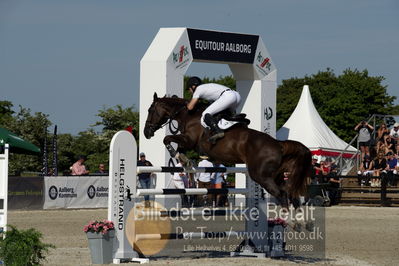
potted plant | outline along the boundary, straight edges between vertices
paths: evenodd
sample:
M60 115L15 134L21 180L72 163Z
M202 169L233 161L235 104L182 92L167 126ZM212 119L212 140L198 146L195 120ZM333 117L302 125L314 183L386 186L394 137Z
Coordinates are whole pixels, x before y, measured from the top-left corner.
M284 219L280 218L275 218L277 219L269 219L268 222L268 237L269 247L270 257L280 257L284 256L284 229L287 225L287 223Z
M45 256L49 251L50 248L55 248L55 246L51 244L44 243L41 241L42 237L42 233L37 230L33 228L25 230L19 230L15 227L11 225L8 225L9 229L5 232L3 232L4 235L0 237L0 264L11 265L39 265L45 260Z
M83 230L87 234L89 246L91 253L92 264L107 264L112 262L113 239L115 235L114 225L112 221L104 220L102 221L91 221L85 226Z

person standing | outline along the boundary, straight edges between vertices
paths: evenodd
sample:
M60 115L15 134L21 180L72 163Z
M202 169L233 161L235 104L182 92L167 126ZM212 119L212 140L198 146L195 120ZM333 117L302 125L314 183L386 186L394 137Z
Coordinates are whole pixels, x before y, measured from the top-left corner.
M358 137L358 141L361 152L361 158L364 158L365 155L370 155L369 147L371 143L371 132L375 129L365 121L361 121L357 126L356 124L355 130L358 131L359 136Z
M140 173L142 174L138 174L138 177L140 185L142 189L149 189L151 186L151 173ZM146 161L146 157L145 153L141 152L139 155L139 159L137 162L137 166L153 166L151 162L147 160ZM148 208L150 207L149 195L145 195L144 197L145 203L145 207Z
M393 141L393 152L395 153L399 153L399 123L396 122L391 130L389 135L390 135Z
M77 176L88 175L89 173L89 172L86 168L84 164L85 160L86 162L86 157L84 156L79 156L79 159L72 165L71 169L72 175Z
M208 188L206 189L212 188L212 184L211 180L213 179L213 174L211 173L198 173L197 176L198 184L198 188ZM198 167L213 167L213 163L209 161L207 156L203 155L199 157L202 160L198 163ZM211 196L212 195L208 194L202 197L202 203L206 205L210 205L212 204L211 200Z
M318 184L319 182L319 178L321 174L322 170L322 169L319 163L318 162L318 157L317 155L313 155L312 158L312 163L311 180L311 184Z
M222 189L225 182L225 173L221 172L219 172L214 174L213 183L213 187L216 189ZM227 195L224 197L226 195L220 194L216 194L215 197L215 203L217 207L221 207L226 201L225 199L226 199ZM223 164L219 163L220 164L216 163L215 162L214 167L220 168L224 168L225 167Z
M175 172L173 175L171 182L172 181L175 189L182 189L190 187L189 186L189 175L183 172ZM188 206L189 203L188 196L184 194L182 194L181 197L182 203L182 207L184 207ZM178 163L174 166L177 167L183 167L183 165L182 163L178 161Z

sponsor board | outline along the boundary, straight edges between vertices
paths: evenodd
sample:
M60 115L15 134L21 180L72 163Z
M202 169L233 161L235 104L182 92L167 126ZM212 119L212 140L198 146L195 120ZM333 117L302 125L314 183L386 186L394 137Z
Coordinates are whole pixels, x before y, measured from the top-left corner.
M259 36L255 35L242 34L225 32L221 32L202 30L188 28L187 30L190 42L191 50L193 55L193 59L200 60L205 60L252 64L254 61L255 53L257 46Z
M43 209L72 208L93 208L106 207L108 199L108 189L109 176L59 176L55 177L44 177L45 193Z

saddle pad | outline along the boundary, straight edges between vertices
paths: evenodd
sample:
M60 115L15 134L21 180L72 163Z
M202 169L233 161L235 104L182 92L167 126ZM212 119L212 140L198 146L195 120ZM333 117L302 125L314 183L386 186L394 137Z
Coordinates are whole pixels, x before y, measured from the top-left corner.
M220 129L225 130L229 128L238 123L240 122L234 121L229 121L225 119L224 120L223 118L219 120L218 125Z

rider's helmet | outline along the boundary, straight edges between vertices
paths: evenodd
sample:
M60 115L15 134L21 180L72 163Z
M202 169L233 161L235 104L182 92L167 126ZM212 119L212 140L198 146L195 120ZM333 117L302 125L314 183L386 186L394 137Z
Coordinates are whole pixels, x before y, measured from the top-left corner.
M193 86L195 86L194 91L196 87L202 84L202 82L200 78L195 76L192 77L190 77L187 82L187 87L188 89L192 87Z

